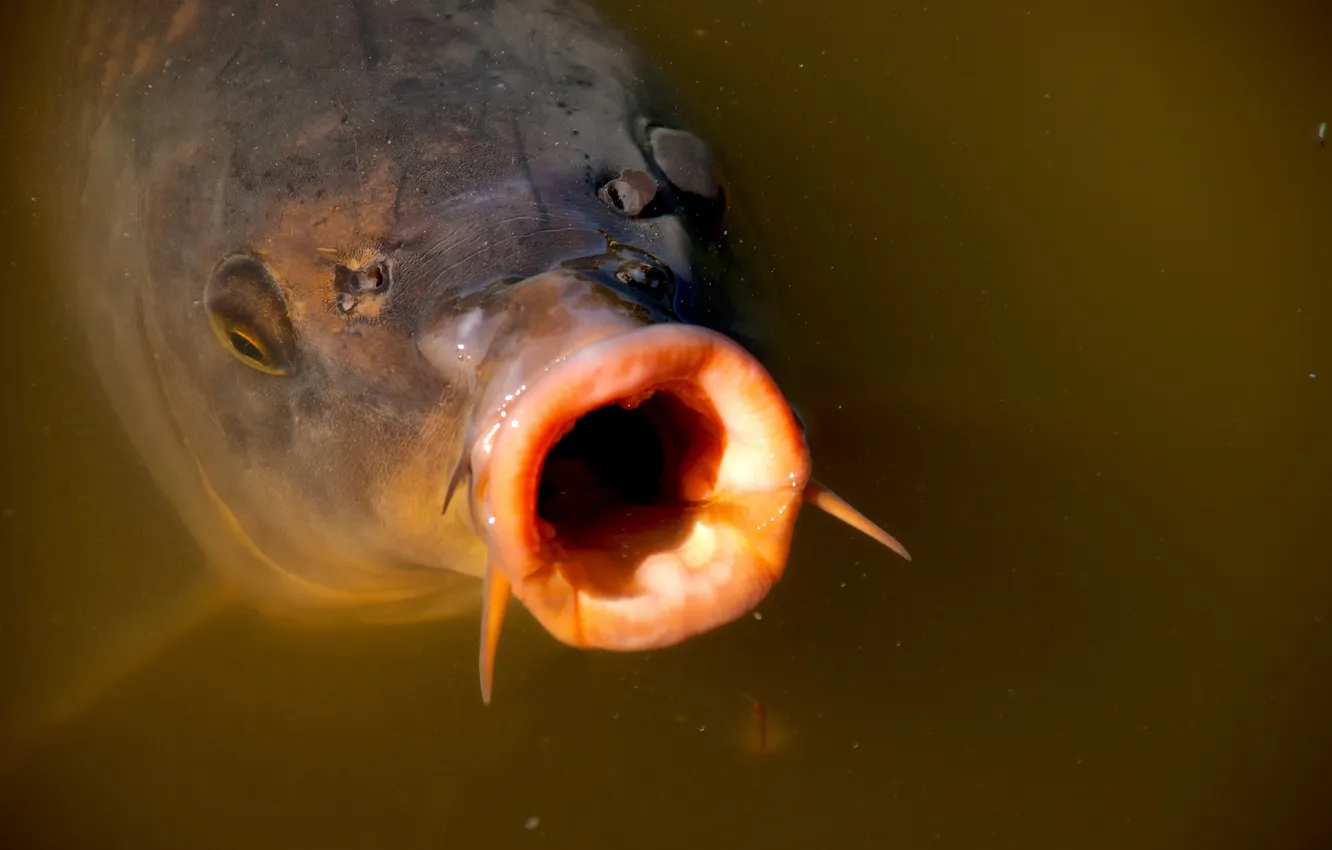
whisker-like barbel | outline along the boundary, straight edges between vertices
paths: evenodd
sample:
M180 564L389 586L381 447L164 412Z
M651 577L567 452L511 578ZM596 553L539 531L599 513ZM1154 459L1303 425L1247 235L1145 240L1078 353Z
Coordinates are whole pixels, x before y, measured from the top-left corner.
M908 561L912 560L911 556L904 546L890 534L871 521L845 501L816 481L811 480L805 489L804 498L808 502L885 546Z

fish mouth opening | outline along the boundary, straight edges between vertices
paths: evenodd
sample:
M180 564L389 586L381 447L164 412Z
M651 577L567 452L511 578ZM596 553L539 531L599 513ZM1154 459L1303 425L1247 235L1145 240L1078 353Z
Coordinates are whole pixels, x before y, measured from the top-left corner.
M474 501L485 530L491 567L549 632L570 645L617 650L637 650L670 645L740 617L758 603L782 574L801 497L809 478L809 459L802 433L774 381L750 354L728 338L698 327L674 324L643 327L591 343L547 366L509 391L486 437L473 452Z
M537 528L549 552L573 555L570 567L589 590L607 598L633 594L637 567L655 554L677 550L688 537L692 517L704 507L697 499L715 484L718 464L725 451L725 428L713 406L685 383L652 387L591 411L564 425L567 430L544 459L538 485L536 511Z

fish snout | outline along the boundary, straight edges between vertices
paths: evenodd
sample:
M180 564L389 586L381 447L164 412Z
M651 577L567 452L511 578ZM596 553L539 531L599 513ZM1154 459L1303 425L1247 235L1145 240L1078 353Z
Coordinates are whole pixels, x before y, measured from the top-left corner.
M628 651L665 647L734 620L756 606L783 573L799 503L810 476L809 452L795 418L772 378L746 350L725 336L694 326L668 322L597 337L506 390L500 412L481 432L471 455L473 507L487 546L489 560L482 665L486 691L502 611L511 592L553 636L572 646Z
M708 329L675 321L651 322L648 313L618 299L613 289L562 270L515 283L491 307L453 321L451 333L434 335L422 351L442 368L475 349L479 364L472 373L478 394L446 504L469 471L471 515L487 553L480 661L483 697L488 703L496 648L507 603L512 595L558 640L575 647L636 651L667 647L735 620L758 605L784 572L796 518L802 502L809 501L906 556L899 543L811 478L810 455L798 421L774 380L755 357L734 340Z

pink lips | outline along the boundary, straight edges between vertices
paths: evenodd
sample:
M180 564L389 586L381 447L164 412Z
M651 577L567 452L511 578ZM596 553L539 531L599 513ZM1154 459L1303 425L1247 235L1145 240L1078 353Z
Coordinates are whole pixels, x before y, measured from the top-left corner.
M504 391L502 405L472 448L473 506L487 543L489 561L480 658L483 697L488 703L495 653L505 608L512 593L553 636L570 645L614 650L640 650L668 646L737 619L762 599L784 571L795 519L803 499L812 501L906 555L897 542L811 480L809 453L796 420L771 376L746 350L724 336L692 325L667 324L642 327L593 341ZM585 416L611 405L640 410L655 429L669 459L663 477L661 503L648 505L605 502L581 512L576 519L546 519L537 491L553 447Z

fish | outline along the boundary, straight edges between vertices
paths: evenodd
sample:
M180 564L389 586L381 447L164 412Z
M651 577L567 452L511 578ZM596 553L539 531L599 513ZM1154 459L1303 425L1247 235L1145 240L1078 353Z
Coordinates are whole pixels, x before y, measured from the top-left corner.
M51 145L65 186L58 218L63 275L103 389L143 463L203 552L202 590L152 630L168 641L230 599L281 621L390 624L478 616L480 698L490 704L502 625L514 598L555 639L571 647L629 652L668 647L730 623L753 609L783 575L800 506L815 505L909 559L899 542L814 479L805 432L770 373L736 332L727 218L734 202L717 156L631 39L579 0L313 0L214 4L193 0L91 1L74 8L57 88L61 132ZM68 719L152 654L152 640L138 640L82 685L60 715Z

